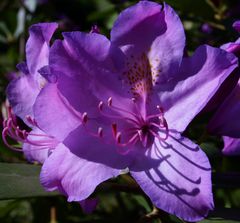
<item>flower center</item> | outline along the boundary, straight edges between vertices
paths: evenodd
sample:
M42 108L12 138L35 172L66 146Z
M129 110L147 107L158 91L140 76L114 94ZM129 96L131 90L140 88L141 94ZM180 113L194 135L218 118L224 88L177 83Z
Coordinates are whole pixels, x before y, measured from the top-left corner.
M136 112L130 111L120 107L114 105L112 97L110 97L106 103L100 101L98 106L98 110L101 117L107 120L111 127L111 135L112 142L116 144L120 148L125 148L118 151L125 154L135 147L133 145L140 144L143 148L148 148L153 142L155 138L156 138L162 141L166 140L168 137L168 126L165 118L163 110L160 106L156 106L157 114L152 114L144 117L140 114L139 109L135 108ZM97 127L98 131L97 132L91 131L92 124L95 118L89 118L87 112L84 112L81 119L83 126L86 130L87 133L91 134L91 136L97 137L103 139L108 145L110 141L109 134L109 130L102 127L101 126ZM132 98L132 103L136 106L136 100ZM108 132L106 135L105 131Z
M141 130L142 134L146 135L149 131L149 126L147 125L143 125L141 128Z

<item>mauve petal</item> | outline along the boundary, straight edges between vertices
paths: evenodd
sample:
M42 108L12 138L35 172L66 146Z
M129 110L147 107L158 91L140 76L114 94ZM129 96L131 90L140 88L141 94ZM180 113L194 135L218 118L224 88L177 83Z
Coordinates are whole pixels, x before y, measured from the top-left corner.
M30 27L29 31L30 35L28 40L26 44L26 58L28 67L30 74L34 76L34 78L38 78L37 75L37 71L42 67L48 64L49 48L49 43L52 36L54 32L57 28L57 23L38 23L40 24L35 24Z
M74 32L70 33L66 33L64 41L56 41L51 48L49 65L51 74L55 74L57 76L58 88L61 93L75 109L82 113L85 112L99 113L98 108L99 101L107 102L108 98L112 96L115 105L128 108L133 106L130 93L127 92L116 70L119 70L113 68L115 59L113 59L114 55L121 61L122 53L118 48L113 47L109 41L102 35L93 33L91 34L86 34L78 32Z
M44 79L48 81L46 82L52 83L53 83L53 84L57 82L58 79L56 75L52 74L49 66L47 65L45 66L38 70L38 71L42 76L42 77L46 78Z
M61 93L70 103L75 109L81 112L85 112L87 109L93 105L97 108L98 102L93 94L91 87L91 81L92 79L89 74L86 70L82 68L79 60L72 56L68 48L66 48L62 41L56 41L51 48L50 52L50 56L49 65L50 70L49 74L55 75L57 80L58 88Z
M239 47L240 43L240 38L239 38L234 42L230 42L222 45L220 48L225 50L229 52L234 52L234 48L238 45Z
M111 34L111 39L114 44L121 46L126 55L127 55L131 61L131 57L140 55L145 52L151 65L152 73L158 73L158 82L163 82L175 75L181 62L185 45L185 36L183 26L178 16L175 12L169 5L165 4L163 8L157 3L145 1L142 1L137 4L127 9L120 14L113 27Z
M51 38L53 33L57 27L57 23L40 23L32 26L29 30L30 36L27 42L26 47L26 53L27 65L25 62L18 64L18 68L25 74L14 80L10 83L7 89L7 96L15 114L20 117L29 125L26 121L25 117L28 115L32 116L33 114L32 107L38 94L45 83L45 80L39 75L37 71L43 66L48 64L49 46L49 42Z
M29 73L29 72L26 62L20 62L20 63L16 65L16 68L21 72L24 74L28 75Z
M239 155L240 155L240 139L238 138L232 138L225 136L223 137L224 143L224 147L222 151L223 154L226 155L232 156Z
M236 56L240 56L240 43L238 42L239 43L235 42L232 42L225 44L220 47L222 49L227 50L225 51L230 52L236 55Z
M71 32L69 33L64 33L63 35L64 39L63 43L64 47L68 50L68 53L80 63L87 70L85 71L90 71L96 74L98 69L99 72L102 69L110 70L112 73L117 69L121 69L124 64L124 56L119 48L113 44L103 35L95 33Z
M205 106L213 96L224 81L237 66L237 58L232 54L226 52L220 49L207 46L201 46L196 51L194 55L190 58L184 58L179 75L179 80L175 80L166 84L165 86L162 86L162 92L159 92L160 104L165 111L165 117L170 128L178 131L179 132L183 132L189 123Z
M74 201L81 201L85 199L93 193L96 187L101 183L111 178L119 175L119 171L98 163L90 162L76 156L69 151L69 149L62 144L59 144L58 146L44 163L42 169L40 177L41 184L49 191L56 190L56 189L67 196L69 202Z
M43 164L46 159L48 158L49 154L58 144L57 140L56 140L52 138L51 141L51 146L47 147L44 145L40 146L39 144L44 141L49 141L49 137L42 131L38 128L34 128L30 133L30 134L27 139L34 143L35 143L35 145L28 143L24 143L23 146L23 151L25 156L28 160L28 161L32 162L36 161ZM37 136L35 135L33 134L37 134Z
M38 94L40 90L38 83L37 83L28 75L22 75L16 79L10 82L10 83L7 88L7 97L13 110L15 115L19 116L27 125L31 125L27 122L26 117L28 115L33 116L33 114L32 107Z
M237 68L231 73L219 88L216 93L210 100L206 106L202 111L203 113L208 112L215 112L217 108L219 108L223 102L228 96L236 86L240 77L240 70Z
M152 158L159 159L159 166L148 170L136 172L130 171L131 174L143 190L150 198L154 205L161 209L177 216L187 221L197 221L202 219L207 216L209 210L213 209L212 185L211 182L211 168L207 157L196 144L185 138L178 135L172 135L164 142L160 142L156 140L152 148L148 152Z
M43 164L46 159L48 158L49 150L47 149L39 149L39 147L37 146L32 145L28 143L24 143L22 148L23 148L24 155L26 159L30 162L37 162Z
M159 82L164 82L172 78L177 75L180 64L182 60L185 44L185 36L183 26L178 16L172 8L168 5L164 3L164 17L166 24L167 28L165 32L154 40L151 46L148 56L150 62L152 67L152 73L160 74L157 80Z
M71 152L80 157L93 162L100 163L115 168L120 169L124 169L129 166L133 159L130 155L122 155L117 152L117 148L111 140L113 141L113 137L110 133L106 133L104 127L103 130L104 138L96 137L93 136L84 129L84 126L80 126L68 135L68 136L63 142L65 146L69 148ZM97 128L96 133L97 135ZM105 134L110 134L108 135Z
M139 3L128 8L123 11L119 15L113 26L111 33L111 41L115 44L119 46L134 45L145 48L150 46L150 43L158 36L164 33L166 29L166 25L163 18L164 18L162 10L162 6L156 3L152 2L144 1L140 1Z
M57 88L56 84L48 83L42 90L39 94L37 98L33 108L34 112L34 117L39 127L45 132L49 135L56 137L60 142L74 129L81 124L81 117L72 107L67 101L59 92Z
M127 168L137 170L147 169L153 166L158 164L158 160L154 160L144 154L145 149L141 147L140 148L134 147L126 154L123 153L123 150L129 149L129 147L124 147L118 146L114 140L110 127L106 126L103 126L103 138L91 135L93 134L97 134L97 129L95 130L96 132L91 131L91 127L88 131L88 124L86 124L86 127L82 126L79 127L70 133L67 138L63 141L64 145L69 148L70 151L77 156L90 161L103 164L108 166L114 168L121 170ZM141 163L141 165L138 164Z
M231 137L240 138L240 121L239 117L240 111L240 81L238 84L231 93L224 101L212 118L208 126L208 130L212 133Z

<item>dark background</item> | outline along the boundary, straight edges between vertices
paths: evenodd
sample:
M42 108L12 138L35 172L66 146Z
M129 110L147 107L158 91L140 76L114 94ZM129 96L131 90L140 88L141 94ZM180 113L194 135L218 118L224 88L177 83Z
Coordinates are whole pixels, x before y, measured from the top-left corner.
M98 25L102 33L108 36L113 23L119 13L124 9L138 1L110 0L25 0L0 0L0 99L2 104L5 99L5 89L9 81L16 75L16 64L25 59L25 44L28 37L28 27L33 23L55 21L61 26L53 38L61 38L61 32L79 30L89 32L93 25ZM97 222L108 223L112 222L116 223L141 222L141 217L152 211L152 206L148 199L141 192L107 185L102 185L93 196L99 198L99 204L96 210L90 215L84 214L78 203L67 203L65 197L59 196L42 196L24 199L3 200L0 195L0 223L42 223L49 222L53 223L80 222L92 223ZM223 146L222 137L210 136L204 131L211 114L202 114L193 121L185 133L189 137L200 145L207 154L213 167L213 184L216 209L205 222L217 223L222 222L227 223L240 222L240 173L239 157L225 157L220 153ZM240 18L240 0L235 0L168 0L167 2L177 11L184 25L187 37L187 51L190 55L200 44L208 44L218 47L227 42L234 41L238 38L238 33L232 29L232 23ZM10 151L1 143L0 148L0 162L13 163L27 163L22 154L18 154ZM129 176L116 178L111 183L118 183L131 186L132 182ZM161 213L162 222L183 222L172 216ZM1 178L4 173L0 166L0 192L2 185L7 185L7 178ZM25 185L15 183L15 187L24 187ZM160 219L150 220L159 223ZM8 193L6 186L4 191Z

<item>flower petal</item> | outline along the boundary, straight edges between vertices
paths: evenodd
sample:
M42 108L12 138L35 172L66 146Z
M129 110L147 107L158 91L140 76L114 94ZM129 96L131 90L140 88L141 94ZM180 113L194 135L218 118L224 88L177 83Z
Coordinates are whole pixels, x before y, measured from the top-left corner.
M238 84L231 93L224 101L212 118L208 126L208 130L212 133L218 134L220 135L238 138L240 137L240 125L239 121L240 103L240 81Z
M33 116L33 114L32 107L38 94L40 90L38 85L30 76L26 75L22 75L16 79L10 82L10 83L7 88L7 97L13 110L15 114L21 118L28 126L29 124L26 119L27 114L28 115Z
M48 157L51 150L55 149L58 143L55 139L51 137L51 138L38 128L34 128L30 133L27 139L28 139L28 142L23 144L23 151L25 156L30 162L34 162L36 161L43 164L44 162Z
M58 88L61 93L75 109L82 113L84 112L99 113L98 109L98 105L102 100L105 104L109 98L112 97L115 105L123 106L127 108L133 106L131 98L133 96L128 93L119 77L118 70L122 70L123 64L118 69L116 63L122 64L121 62L122 53L119 49L111 45L110 41L105 37L99 34L94 33L90 34L86 34L79 32L73 32L71 33L64 33L64 41L56 41L52 47L50 53L50 62L49 60L51 74L56 75L58 80Z
M82 68L80 61L71 55L69 47L64 46L67 44L63 44L63 42L58 40L52 45L50 52L49 71L50 69L49 75L56 76L58 89L61 93L69 102L74 108L82 113L86 111L86 108L92 107L93 104L96 108L98 103L95 96L94 96L91 87L90 89L91 83L91 78L89 74L86 70Z
M139 3L130 7L126 9L122 12L120 14L115 22L111 31L111 41L119 46L121 46L133 44L137 44L138 46L145 41L148 43L152 41L157 36L164 32L166 28L161 22L163 22L162 6L156 3L152 2L144 1L140 1ZM141 34L145 34L144 36Z
M172 8L168 5L164 3L164 7L156 3L148 1L140 1L139 3L123 11L119 16L112 29L111 36L111 41L121 47L128 57L138 56L144 53L148 56L149 61L151 65L152 73L156 71L159 73L158 81L165 81L175 74L181 62L185 45L185 36L183 26L178 16Z
M238 138L231 138L229 137L225 136L223 137L224 143L224 147L222 151L224 155L240 155L240 139Z
M103 138L97 137L92 136L92 132L88 134L88 130L84 130L84 126L81 126L69 134L67 138L63 142L65 146L69 148L71 152L80 157L87 160L98 163L101 163L108 166L119 169L124 169L129 166L133 158L129 156L122 155L117 152L117 148L111 140L113 141L113 137L111 133L105 132L104 127L103 134L104 134ZM96 133L97 135L97 128Z
M71 132L68 136L63 142L64 145L69 148L70 151L77 156L90 161L103 164L108 166L114 168L121 170L128 168L137 169L135 170L144 169L148 169L159 162L150 158L144 154L145 150L141 147L139 148L135 147L129 148L130 147L123 148L116 143L112 135L111 128L107 126L104 126L103 129L103 135L101 138L93 135L93 134L97 134L97 129L95 130L96 132L91 131L92 128L88 129L88 124L85 126L83 125ZM129 153L125 154L121 151L125 149L129 149ZM109 132L107 128L107 127L109 128ZM142 162L139 166L138 164Z
M157 82L164 82L172 78L178 74L178 70L183 56L185 44L185 36L184 29L179 17L171 7L165 3L164 6L164 17L166 24L167 28L165 32L154 40L151 46L148 56L150 62L152 67L152 76L155 76Z
M236 31L240 32L240 20L238 20L234 22L232 26L233 26L233 27Z
M179 132L183 132L191 120L201 111L216 92L223 82L237 66L237 58L232 54L228 53L223 50L207 46L201 46L196 51L194 55L190 58L184 58L181 68L181 71L179 75L179 79L175 82L174 81L167 83L162 88L163 93L159 92L160 100L160 105L165 109L165 117L170 128L178 131Z
M159 166L145 171L130 171L131 174L143 190L157 207L177 216L187 221L197 221L202 219L207 215L209 210L213 208L213 204L211 178L211 168L207 157L196 144L185 138L178 135L172 135L164 142L159 142L157 139L149 152L151 157L160 160Z
M240 38L239 38L234 42L230 42L222 45L220 48L226 50L228 52L234 53L235 55L239 56L240 52Z
M60 142L74 129L81 124L81 117L79 115L59 92L57 88L56 84L48 83L42 90L39 94L37 98L33 108L34 112L34 117L40 129L41 129L49 135L56 137Z
M57 27L57 23L38 23L40 24L35 24L31 26L29 30L30 36L27 42L26 47L26 58L28 67L30 74L34 76L34 78L37 78L37 71L42 67L46 65L48 65L49 45L50 40L53 34Z
M69 151L69 149L62 144L59 144L57 148L53 152L43 165L40 177L40 180L43 186L49 191L58 190L67 196L69 202L74 201L81 201L85 199L90 196L98 185L104 181L110 178L118 176L119 171L111 168L104 165L91 162L87 161L76 156Z

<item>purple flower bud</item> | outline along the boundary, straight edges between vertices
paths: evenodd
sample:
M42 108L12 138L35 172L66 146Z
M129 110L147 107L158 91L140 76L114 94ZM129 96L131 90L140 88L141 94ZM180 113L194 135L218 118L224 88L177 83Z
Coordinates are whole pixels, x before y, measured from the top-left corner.
M202 32L205 33L209 34L212 33L213 29L212 28L209 24L205 23L204 23L201 28Z

